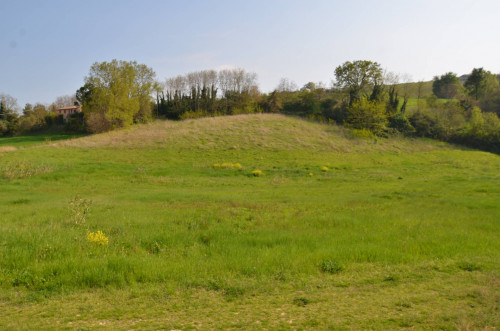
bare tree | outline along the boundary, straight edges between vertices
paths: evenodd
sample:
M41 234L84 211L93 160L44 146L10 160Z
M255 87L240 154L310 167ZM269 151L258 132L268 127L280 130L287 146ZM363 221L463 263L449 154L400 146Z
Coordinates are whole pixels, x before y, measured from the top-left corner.
M17 99L8 94L0 93L0 100L2 104L3 109L7 110L9 112L13 112L17 113L19 109L18 102L17 104Z
M287 78L281 78L279 83L275 90L279 92L293 92L297 90L299 88L298 87L295 82L294 82Z

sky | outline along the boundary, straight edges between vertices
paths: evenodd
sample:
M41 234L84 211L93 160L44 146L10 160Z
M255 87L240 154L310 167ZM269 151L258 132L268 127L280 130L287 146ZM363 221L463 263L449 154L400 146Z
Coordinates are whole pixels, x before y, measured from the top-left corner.
M450 71L461 75L471 72L474 67L482 67L495 73L500 73L500 36L499 32L500 0L349 0L297 0L207 1L195 0L87 0L83 1L63 0L0 0L0 92L16 97L21 108L27 103L51 103L59 96L72 94L81 86L93 63L117 59L145 64L155 71L159 81L193 71L236 67L257 73L260 90L266 92L272 91L283 77L293 81L300 87L309 82L322 82L329 87L334 77L334 69L346 61L369 60L378 62L386 70L411 77L413 81L427 80Z

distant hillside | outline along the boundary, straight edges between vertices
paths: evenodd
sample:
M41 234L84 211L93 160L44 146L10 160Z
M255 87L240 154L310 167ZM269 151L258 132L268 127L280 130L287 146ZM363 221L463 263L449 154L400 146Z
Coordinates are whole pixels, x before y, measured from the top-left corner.
M432 81L427 81L425 82L414 82L402 84L397 84L396 86L398 87L399 95L403 95L405 88L410 98L418 98L419 96L419 87L420 89L420 98L424 98L431 95L432 93Z

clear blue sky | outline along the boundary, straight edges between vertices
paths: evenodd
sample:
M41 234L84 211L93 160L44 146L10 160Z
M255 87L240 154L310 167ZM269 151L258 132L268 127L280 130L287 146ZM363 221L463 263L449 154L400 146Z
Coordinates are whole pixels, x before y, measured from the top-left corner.
M433 76L450 71L460 74L468 73L475 67L482 67L496 73L500 73L500 1L430 0L301 1L285 0L224 1L114 0L57 1L43 0L0 0L0 93L7 93L18 99L21 108L26 102L50 103L58 96L71 94L82 85L92 63L114 59L134 60L152 67L160 80L195 70L240 67L257 73L261 90L267 92L275 88L281 77L289 78L301 86L309 81L330 83L333 77L334 68L346 61L361 59L377 61L390 71L410 74L413 80L430 80Z

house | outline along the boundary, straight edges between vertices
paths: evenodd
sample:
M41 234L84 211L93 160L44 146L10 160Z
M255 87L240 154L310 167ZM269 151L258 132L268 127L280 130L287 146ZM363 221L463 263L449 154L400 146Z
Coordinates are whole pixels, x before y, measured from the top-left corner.
M62 115L65 122L67 122L67 121L69 117L70 116L77 113L81 113L82 111L81 106L70 106L66 107L58 108L59 109L55 110L56 115Z

